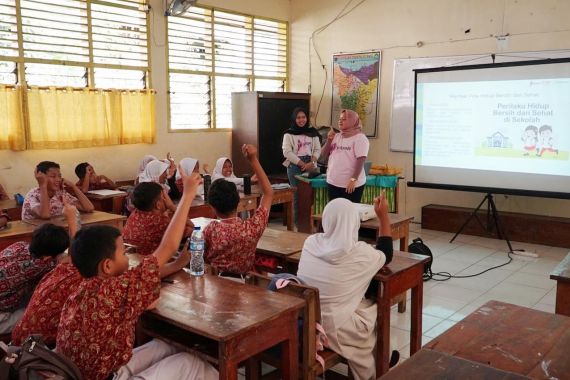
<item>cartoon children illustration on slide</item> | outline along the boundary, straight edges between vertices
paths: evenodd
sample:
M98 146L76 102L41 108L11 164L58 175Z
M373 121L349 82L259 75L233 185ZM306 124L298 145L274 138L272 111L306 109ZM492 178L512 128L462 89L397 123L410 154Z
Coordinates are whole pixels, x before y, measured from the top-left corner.
M524 156L529 156L531 152L533 152L537 149L538 135L538 129L535 125L530 125L525 128L522 138L521 138L524 143L523 149L525 150Z
M552 136L552 127L548 125L542 125L539 130L540 150L537 146L537 156L542 156L545 151L556 153L558 155L559 150L554 148L554 140Z

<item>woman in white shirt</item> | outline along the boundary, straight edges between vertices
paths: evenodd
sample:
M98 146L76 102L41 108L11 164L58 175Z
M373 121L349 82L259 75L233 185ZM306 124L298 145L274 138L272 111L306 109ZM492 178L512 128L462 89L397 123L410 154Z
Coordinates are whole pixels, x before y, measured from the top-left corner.
M283 139L282 148L285 159L283 165L287 167L287 172L290 185L296 188L297 184L296 175L317 170L317 160L321 152L320 136L316 129L310 126L307 111L301 107L297 107L293 111L291 118L291 127L285 131ZM295 193L294 202L294 214L295 224L297 221L297 196Z

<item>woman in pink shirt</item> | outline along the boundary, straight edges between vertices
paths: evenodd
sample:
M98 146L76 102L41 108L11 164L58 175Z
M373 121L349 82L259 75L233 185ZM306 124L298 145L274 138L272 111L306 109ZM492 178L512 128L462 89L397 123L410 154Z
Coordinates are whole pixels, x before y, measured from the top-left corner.
M364 166L368 153L369 147L369 141L362 131L362 126L358 114L351 110L342 110L339 120L340 133L336 133L331 129L328 135L327 141L322 152L322 156L328 159L327 181L329 201L338 198L345 198L355 203L360 203L366 181Z

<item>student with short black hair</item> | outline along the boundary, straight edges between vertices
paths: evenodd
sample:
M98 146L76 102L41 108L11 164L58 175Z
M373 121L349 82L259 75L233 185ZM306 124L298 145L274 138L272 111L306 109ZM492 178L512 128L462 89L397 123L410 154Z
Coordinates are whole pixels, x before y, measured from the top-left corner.
M40 334L43 338L45 343L50 347L55 347L57 332L62 309L67 299L79 285L83 279L77 267L69 260L63 260L52 271L45 275L36 288L27 306L24 314L19 322L12 331L12 344L21 345L31 335ZM96 230L94 237L98 234L100 239L92 246L84 246L80 247L81 252L93 258L97 257L99 252L103 252L107 257L112 255L111 249L115 247L114 241L120 234L116 229L108 227ZM189 252L185 248L175 260L166 264L160 268L160 277L163 278L177 272L189 264L190 258ZM94 267L93 260L82 261L84 268L83 273L88 273ZM81 237L84 232L80 231L76 237ZM112 244L108 243L112 239ZM106 244L99 242L108 242Z
M149 255L157 249L166 230L171 220L172 215L167 208L167 204L166 195L161 185L153 182L144 182L138 184L133 191L131 198L135 209L129 216L123 232L123 237L126 243L136 246L136 252L145 255ZM192 233L193 227L192 223L188 220L184 236L188 236Z
M86 162L78 164L75 168L75 173L80 180L75 184L85 193L90 190L94 190L107 189L115 190L117 187L113 181L104 175L97 175L94 170L93 166Z
M38 183L38 187L32 189L26 194L22 208L22 219L27 220L36 218L47 219L52 217L61 215L64 207L64 201L68 202L76 206L79 211L90 212L94 211L94 206L78 187L70 181L62 178L59 164L49 161L42 161L37 166L35 172L35 177ZM65 190L70 190L75 195L72 195Z
M248 160L258 178L262 194L260 205L251 218L243 220L237 216L237 208L239 201L239 194L234 183L219 179L213 182L209 190L208 197L209 203L214 209L219 219L210 223L204 230L205 247L205 261L220 271L220 276L239 277L253 268L257 244L267 225L271 205L273 197L273 191L270 183L257 157L257 149L251 145L244 145L241 150Z
M0 252L0 333L6 333L12 330L24 312L27 300L36 285L44 275L53 269L57 263L65 260L64 253L69 246L70 240L68 233L64 228L47 222L33 231L31 243L18 242L9 246ZM76 216L76 209L73 205L65 204L63 212L69 226L69 234L73 235L77 229Z
M160 294L160 271L176 251L183 234L191 203L202 180L198 175L187 176L183 174L185 192L158 248L152 254L143 258L139 265L131 269L124 249L122 236L118 230L109 226L88 226L75 236L71 251L72 261L84 279L67 300L62 310L57 335L57 350L72 360L78 367L86 380L103 380L115 375L114 379L145 378L168 379L217 379L219 375L213 367L200 359L187 353L176 353L175 349L163 342L155 340L133 350L135 325L143 312L155 305Z

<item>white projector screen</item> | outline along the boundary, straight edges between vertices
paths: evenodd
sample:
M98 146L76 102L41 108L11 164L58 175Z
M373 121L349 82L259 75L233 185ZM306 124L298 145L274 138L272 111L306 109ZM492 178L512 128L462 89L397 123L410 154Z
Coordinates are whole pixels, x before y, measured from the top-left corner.
M416 70L414 154L414 180L409 186L441 188L492 193L516 194L551 197L570 198L570 59L548 60L466 66L451 68Z

